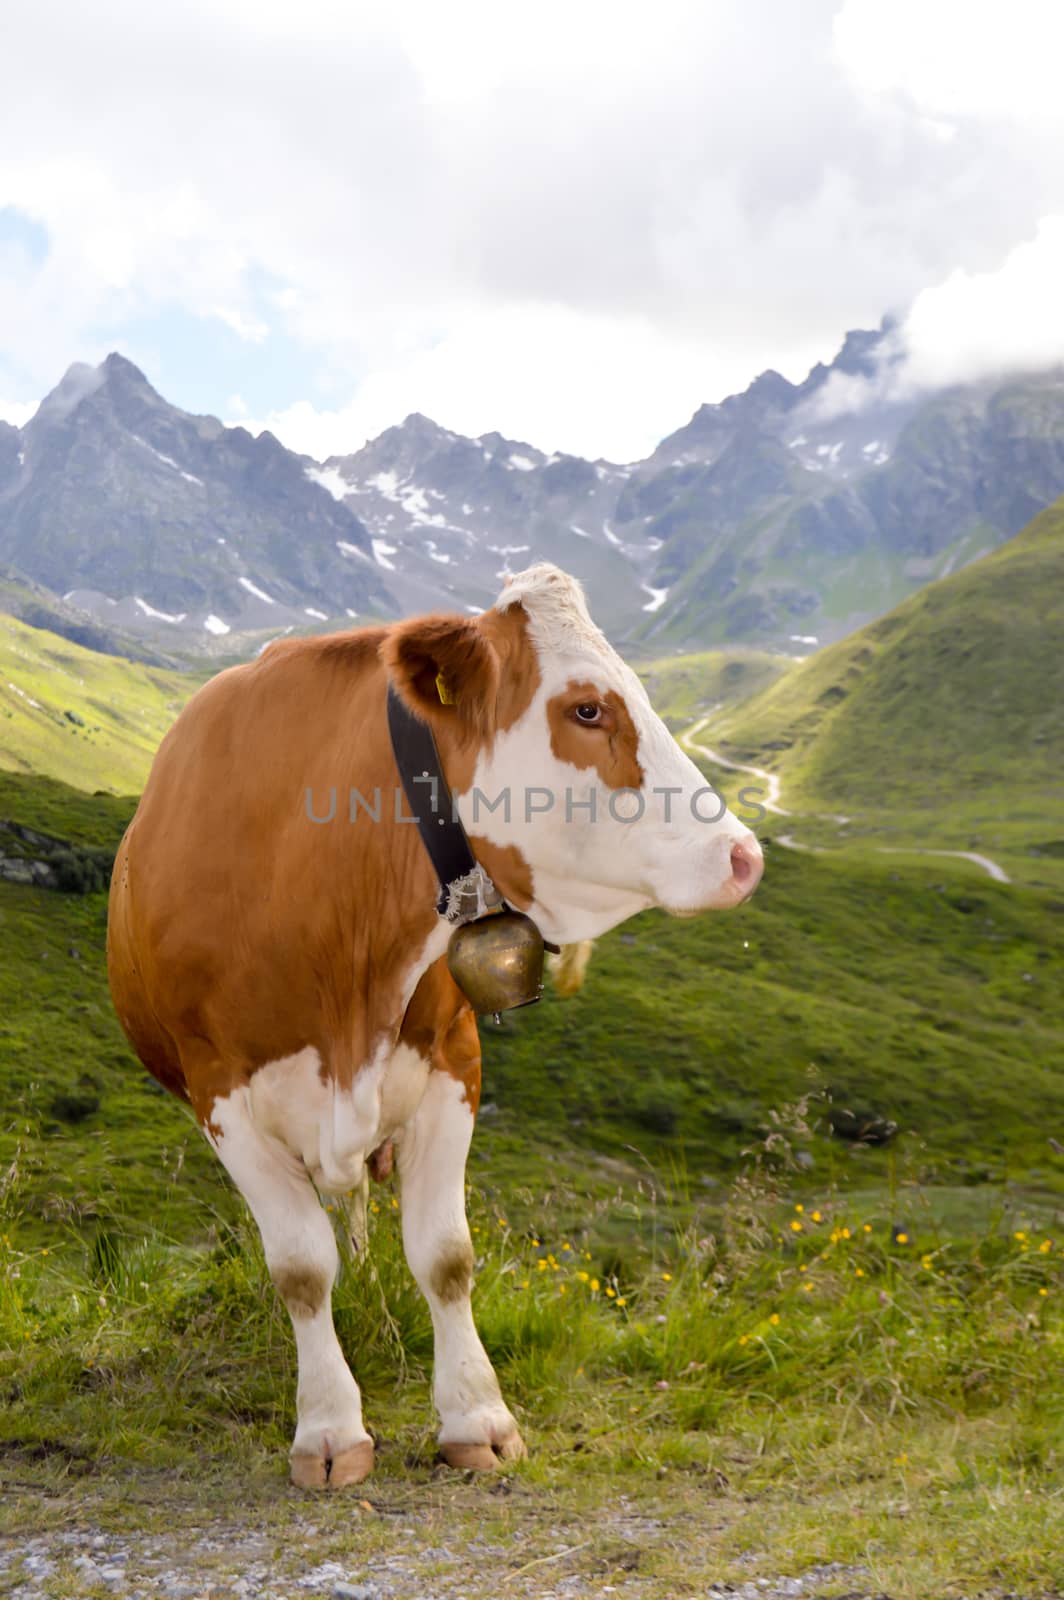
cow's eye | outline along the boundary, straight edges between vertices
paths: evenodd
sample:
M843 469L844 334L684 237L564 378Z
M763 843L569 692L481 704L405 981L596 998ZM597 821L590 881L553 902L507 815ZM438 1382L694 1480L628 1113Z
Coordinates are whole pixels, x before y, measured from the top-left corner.
M574 708L576 719L585 726L592 726L600 722L602 717L601 707L595 703L588 702L579 704Z

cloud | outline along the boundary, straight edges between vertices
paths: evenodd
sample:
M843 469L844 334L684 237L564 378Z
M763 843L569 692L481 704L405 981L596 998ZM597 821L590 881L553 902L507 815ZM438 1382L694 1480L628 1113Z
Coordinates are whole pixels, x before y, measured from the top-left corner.
M920 293L903 326L908 381L923 387L970 380L1009 370L1041 370L1064 362L1064 214L1042 219L1033 238L1010 251L998 269L975 274L957 268L943 283Z
M251 319L237 309L222 307L213 307L211 315L228 327L242 340L249 343L260 344L266 340L270 332L268 324L263 321Z
M1060 91L1060 61L1064 51L1064 14L1057 0L1012 0L1006 8L994 0L890 0L845 0L833 22L833 39L840 58L863 89L875 93L896 92L933 115L987 117L1058 124L1064 120L1064 99Z
M39 0L8 18L0 67L0 198L46 230L47 256L0 263L0 388L20 401L37 397L74 358L94 361L169 308L225 322L259 364L260 384L203 370L185 404L221 412L234 386L282 430L346 448L412 409L434 410L455 427L497 427L535 443L625 457L770 364L792 375L836 347L843 331L915 302L927 286L990 273L1046 218L1064 214L1064 181L1051 85L1055 11L1020 0L1016 8L902 0L663 0L651 10L633 0L543 0L534 13L481 0L401 0L389 7L314 0L189 0L183 7L147 8L130 0ZM305 350L315 378L299 393L282 388L279 340ZM166 351L149 377L167 392Z
M20 402L0 397L0 420L20 428L27 422L37 409L37 402Z
M623 460L640 459L702 402L707 372L713 370L725 390L746 382L748 355L732 354L728 368L708 341L664 337L644 318L580 314L565 306L527 306L454 311L448 333L429 345L416 344L366 376L352 401L336 408L318 408L303 400L252 422L231 406L229 416L255 432L266 426L293 449L320 458L349 452L415 410L456 431L475 436L493 430L543 448ZM811 345L800 354L796 366L803 372L817 354ZM774 353L767 341L756 350L759 366L767 365Z

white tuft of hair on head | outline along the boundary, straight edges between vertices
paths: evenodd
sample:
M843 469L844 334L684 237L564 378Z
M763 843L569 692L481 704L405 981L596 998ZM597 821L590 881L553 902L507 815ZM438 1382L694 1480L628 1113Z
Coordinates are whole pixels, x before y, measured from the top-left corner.
M536 564L509 578L493 609L503 612L518 604L526 611L534 640L549 651L564 650L566 645L575 644L613 653L605 637L590 616L584 591L579 580L550 563Z

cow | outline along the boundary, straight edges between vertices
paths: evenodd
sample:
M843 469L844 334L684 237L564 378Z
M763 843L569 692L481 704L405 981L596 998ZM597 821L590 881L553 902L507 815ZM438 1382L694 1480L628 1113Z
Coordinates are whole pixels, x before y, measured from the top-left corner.
M442 909L431 859L404 803L385 708L391 692L434 736L444 776L476 859L508 906L528 915L546 940L563 947L592 939L649 906L682 916L742 903L760 880L763 855L752 832L725 808L653 710L642 684L593 623L578 581L542 563L510 578L494 606L478 615L430 615L328 635L274 641L252 662L225 669L194 694L161 743L141 800L116 857L109 910L108 967L116 1014L143 1065L189 1107L256 1220L271 1278L290 1315L298 1357L297 1424L289 1457L292 1482L306 1488L342 1487L365 1479L375 1460L357 1386L337 1339L330 1307L339 1247L322 1199L360 1190L368 1164L383 1171L396 1155L405 1257L432 1313L440 1453L447 1464L486 1471L526 1451L475 1327L470 1303L474 1261L465 1211L464 1175L481 1085L477 1021L445 958L455 924Z

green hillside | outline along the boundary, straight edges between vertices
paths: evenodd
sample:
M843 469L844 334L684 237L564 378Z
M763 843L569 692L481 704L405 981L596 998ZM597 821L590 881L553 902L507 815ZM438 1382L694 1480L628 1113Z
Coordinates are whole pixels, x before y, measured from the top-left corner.
M0 614L0 770L45 774L81 789L106 788L121 794L140 792L160 739L201 679L175 671L157 668L89 650L48 631L31 627L8 615Z
M665 656L637 665L637 670L657 711L672 724L688 720L714 708L747 699L774 682L796 665L795 659L784 655L748 649L733 648Z
M505 1183L541 1172L544 1148L554 1150L587 1185L597 1160L613 1159L630 1172L639 1152L659 1167L681 1158L695 1172L726 1173L779 1107L814 1089L843 1107L897 1121L954 1184L1052 1166L1045 1132L1064 1129L1064 1082L1052 1066L1064 1053L1064 996L1048 977L1064 957L1064 928L1048 896L969 881L962 870L834 861L770 848L769 870L756 898L743 912L684 922L648 913L599 943L584 992L566 1004L554 999L485 1028L485 1102L478 1158ZM231 1208L222 1175L183 1111L143 1072L128 1050L110 1005L104 967L106 900L0 883L0 1083L5 1109L0 1169L21 1141L33 1215L155 1217L180 1233L203 1231L216 1207ZM3 784L2 808L24 824L54 831L62 819L62 785L11 776ZM812 1156L818 1182L831 1170L863 1182L882 1182L885 1154L826 1137L825 1102ZM70 792L65 832L79 842L117 842L130 805Z
M813 656L717 722L716 740L730 756L786 771L788 792L834 807L939 804L945 785L961 795L972 785L1025 785L1059 797L1064 764L1064 504L1061 500L1006 546L962 571L928 587L884 617Z

